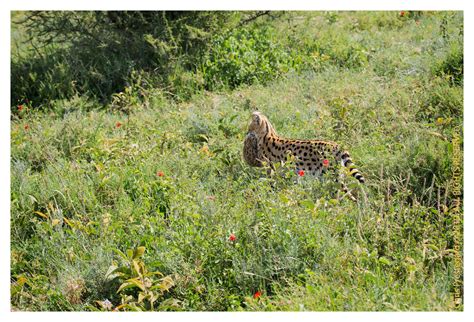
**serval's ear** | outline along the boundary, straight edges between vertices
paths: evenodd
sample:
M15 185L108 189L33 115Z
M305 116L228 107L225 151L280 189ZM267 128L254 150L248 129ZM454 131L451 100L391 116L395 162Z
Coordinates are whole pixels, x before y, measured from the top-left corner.
M258 123L256 124L260 124L260 112L256 111L252 113L252 120L256 122Z

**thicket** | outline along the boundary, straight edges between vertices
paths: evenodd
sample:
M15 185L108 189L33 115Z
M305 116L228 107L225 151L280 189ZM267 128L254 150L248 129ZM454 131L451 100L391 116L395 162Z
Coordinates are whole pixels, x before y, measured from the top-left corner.
M72 98L77 95L85 95L122 110L128 105L146 105L143 101L159 88L164 96L180 101L188 99L194 94L207 90L233 89L241 85L264 84L291 71L318 70L331 64L346 68L367 66L368 57L365 47L343 36L336 44L330 39L313 35L302 38L291 32L285 37L278 37L271 22L286 17L291 30L292 13L276 12L104 12L62 12L28 12L16 15L14 21L28 36L23 45L12 52L12 85L11 106L32 101L36 107L51 108L53 100ZM343 47L341 42L351 44Z
M105 102L114 101L114 94L131 92L143 97L150 88L159 88L169 97L180 100L188 99L191 95L202 90L215 88L218 82L232 87L245 83L264 82L279 73L288 60L282 48L267 38L265 32L248 30L248 23L269 12L202 12L197 11L163 12L154 11L138 12L118 12L114 11L86 12L61 11L57 12L24 12L19 19L13 19L30 36L23 43L24 48L17 49L12 55L12 89L11 106L27 101L43 107L53 100L70 98L77 94L93 97ZM228 61L235 49L239 50L235 59Z
M138 12L118 12L114 11L82 12L62 11L58 12L28 12L18 22L30 36L25 45L30 45L32 49L12 58L12 105L25 98L41 105L53 99L72 97L75 93L91 95L104 101L109 101L112 94L120 92L133 83L139 82L138 86L145 88L158 85L171 94L179 94L175 87L184 82L185 71L194 71L199 64L199 58L209 48L211 36L238 20L237 14L230 12L160 12L154 11Z

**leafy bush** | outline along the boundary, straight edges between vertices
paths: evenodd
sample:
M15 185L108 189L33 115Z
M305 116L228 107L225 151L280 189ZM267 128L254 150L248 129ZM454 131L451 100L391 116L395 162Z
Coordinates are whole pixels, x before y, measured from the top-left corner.
M425 85L425 89L421 96L422 100L420 108L420 112L416 116L435 122L438 118L451 119L457 124L461 124L462 119L459 118L463 115L463 97L461 94L464 88L457 86L451 86L451 80L445 78L435 77L430 83Z
M453 43L450 47L448 52L444 59L438 62L433 68L433 72L436 76L440 76L445 77L449 79L453 85L462 86L463 82L464 71L463 64L463 52L462 45L458 43Z
M177 70L194 70L199 63L201 56L209 46L209 40L213 34L224 28L235 14L228 12L201 12L195 11L169 12L147 11L117 12L113 11L89 12L57 11L53 12L30 12L19 22L31 36L30 41L34 48L41 48L13 58L12 65L12 88L11 105L27 99L39 105L58 98L70 98L74 93L87 94L108 102L111 95L123 90L132 72L143 71L150 73L150 78L146 80L156 86L165 87L172 83Z
M141 258L144 255L145 247L141 246L134 249L129 249L125 254L119 250L115 250L124 264L120 266L113 264L105 276L110 280L118 279L122 282L117 291L121 296L121 304L114 308L115 311L122 310L142 311L143 310L154 310L155 306L162 310L173 306L173 299L163 300L162 295L175 285L171 276L165 276L160 272L150 272ZM103 309L108 310L112 310L112 303L107 300L95 302ZM157 300L162 300L159 306L156 305Z
M287 53L282 45L272 39L267 29L251 29L243 28L230 31L222 35L219 35L213 39L209 55L202 67L202 71L206 88L211 89L224 87L233 89L243 84L248 85L258 83L263 84L278 77L287 72L291 69L292 57Z

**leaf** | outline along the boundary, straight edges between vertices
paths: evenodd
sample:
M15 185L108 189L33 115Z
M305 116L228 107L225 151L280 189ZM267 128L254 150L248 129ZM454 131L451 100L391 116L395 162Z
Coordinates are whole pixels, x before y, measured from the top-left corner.
M279 194L281 195L279 196L281 201L286 204L287 203L291 200L285 195L283 194Z
M34 213L46 219L50 218L48 216L48 215L45 214L39 211L35 211Z
M158 275L163 276L163 274L161 272L157 271L153 272L148 272L143 276L150 277L148 276Z
M128 261L129 259L123 252L118 249L114 249L112 250L125 260Z
M16 282L11 284L10 291L11 296L13 296L19 293L22 289L24 284L29 282L28 281L27 278L26 278L22 275L17 278Z
M109 278L110 279L116 278L117 277L121 277L125 279L128 277L130 277L132 274L131 270L129 267L125 266L120 266L122 267L118 267L110 273Z
M144 246L139 246L141 247L137 247L134 251L132 259L136 259L141 257L144 253L146 249L145 248Z
M146 42L155 48L157 47L157 41L158 43L157 39L156 39L150 34L145 34L143 37Z
M208 142L209 140L209 139L206 135L202 134L198 134L197 137L197 138L201 138L204 142Z
M12 284L10 287L10 294L12 297L19 293L21 291L22 287L20 285L16 284Z
M161 281L162 281L159 286L162 291L167 291L173 287L174 286L174 282L172 278L169 276L167 276L161 279Z
M181 304L181 301L177 299L173 298L169 298L160 303L159 308L160 311L167 309L181 309L180 302Z
M432 250L437 251L439 251L439 249L436 245L432 244L427 244L426 246Z
M391 261L387 258L382 256L382 257L379 258L379 262L384 265L390 265L391 263Z
M132 284L139 288L143 291L145 290L145 287L142 281L137 277L135 278L129 279L125 282L133 283Z
M126 252L127 257L125 258L130 259L134 258L133 257L133 253L135 252L131 249L128 249ZM131 220L132 220L131 216L130 219Z
M119 293L124 290L127 289L137 287L144 292L145 288L143 284L139 279L140 278L133 278L127 280L122 284L121 285L117 291L117 293Z
M64 223L65 221L67 225L68 224L71 228L74 228L74 226L72 222L65 217L63 217Z
M305 200L304 200L300 202L303 207L304 205L304 207L309 209L312 210L315 208L315 203L311 200L307 199Z
M120 285L119 290L118 288L117 293L119 293L124 290L126 289L135 287L135 285L133 283L129 282L124 282L124 283Z
M138 306L134 303L130 304L125 304L124 307L125 308L131 311L136 311L141 312L143 311L141 307Z
M155 293L151 291L147 294L149 294L149 301L152 305L158 298L158 294L155 294Z
M132 259L132 263L133 267L134 268L136 273L141 277L142 275L142 271L138 261L134 259L133 261Z
M32 195L28 194L27 194L33 204L36 203L38 203L37 199Z
M371 284L375 282L376 280L376 276L370 271L366 270L364 273L364 278L367 283Z
M106 280L111 280L120 275L116 273L121 269L123 268L121 266L120 268L115 265L112 264L108 269L105 275Z
M148 297L149 296L144 293L144 292L140 292L138 295L138 303L141 303L144 299Z
M118 306L115 308L114 307L114 311L118 311L122 308L126 307L128 305L125 303L123 304L122 304Z

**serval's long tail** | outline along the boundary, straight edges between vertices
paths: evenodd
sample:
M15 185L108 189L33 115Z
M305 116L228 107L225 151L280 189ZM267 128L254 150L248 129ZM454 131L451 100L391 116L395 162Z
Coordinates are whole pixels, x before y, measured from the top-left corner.
M356 167L353 162L348 152L346 151L342 151L336 146L333 152L335 156L337 161L341 162L343 166L348 168L350 174L355 178L361 183L365 183L365 179L360 172Z

